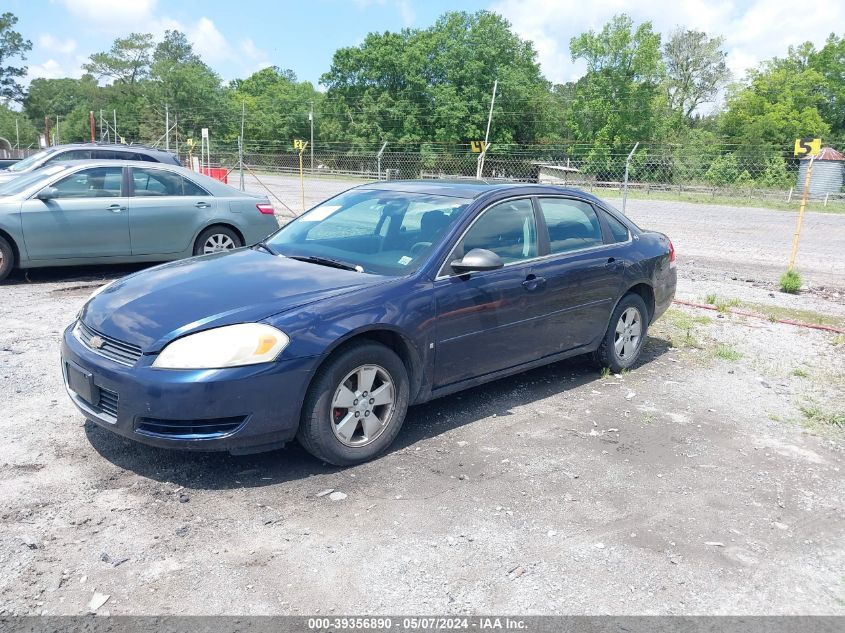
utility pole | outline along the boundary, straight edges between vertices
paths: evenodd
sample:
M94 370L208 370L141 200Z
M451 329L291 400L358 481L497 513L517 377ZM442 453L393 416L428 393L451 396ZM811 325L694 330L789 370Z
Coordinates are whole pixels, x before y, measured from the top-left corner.
M169 107L166 103L165 107L166 123L165 147L165 151L169 152L170 146L170 135L169 112Z
M310 164L311 172L313 175L314 169L314 119L313 102L313 98L310 102L309 120L310 124Z
M60 134L59 119L59 115L57 115L56 118L56 131L55 129L56 143L54 144L59 145L60 143Z
M101 108L99 111L99 141L102 142L104 137L103 128L103 111Z
M92 143L95 142L95 129L94 112L89 110L89 118L90 138Z
M16 141L16 146L15 144L16 149L20 149L19 132L19 128L18 117L15 118Z
M116 109L114 109L113 112L113 118L114 126L113 124L114 133L115 137L114 142L117 143L119 138L118 135L116 125Z
M497 78L494 83L488 119L485 136L484 146L479 157L477 169L477 179L481 179L483 172L484 161L489 144L488 142L496 93L497 89Z

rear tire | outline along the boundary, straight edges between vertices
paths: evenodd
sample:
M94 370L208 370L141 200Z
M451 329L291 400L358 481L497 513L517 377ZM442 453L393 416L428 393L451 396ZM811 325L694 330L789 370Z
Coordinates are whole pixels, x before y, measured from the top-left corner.
M599 347L594 353L593 358L597 365L608 368L615 373L628 369L636 363L641 353L647 335L648 319L648 311L644 301L638 294L628 293L620 300L612 314L607 331Z
M403 424L409 401L409 383L407 371L401 359L389 348L375 342L358 342L349 346L330 359L318 373L305 398L297 439L306 450L319 459L337 466L348 466L371 460L387 449L397 436Z
M15 264L14 250L12 248L10 243L4 238L0 236L0 281L4 280L11 272Z
M243 246L243 242L238 234L233 230L224 226L213 226L204 230L198 237L195 243L193 251L194 256L229 250Z

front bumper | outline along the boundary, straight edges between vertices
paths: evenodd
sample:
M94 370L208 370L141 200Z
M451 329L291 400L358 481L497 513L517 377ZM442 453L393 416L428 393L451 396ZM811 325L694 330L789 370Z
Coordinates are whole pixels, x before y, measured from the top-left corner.
M72 324L64 331L61 349L63 378L70 398L85 417L102 427L129 439L157 447L209 451L253 452L278 447L294 437L298 428L302 403L317 358L282 360L268 364L216 370L167 370L150 367L155 356L142 356L135 365L130 367L104 357L88 348L74 336ZM91 388L75 391L68 383L69 372L74 372L74 382L78 385L80 372L88 377Z

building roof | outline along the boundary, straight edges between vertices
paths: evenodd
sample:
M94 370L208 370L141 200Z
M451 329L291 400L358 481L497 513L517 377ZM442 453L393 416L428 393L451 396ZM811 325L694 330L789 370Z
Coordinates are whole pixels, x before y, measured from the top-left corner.
M824 147L815 157L815 161L845 161L845 155L838 151L830 147ZM809 160L809 157L805 157L801 160Z

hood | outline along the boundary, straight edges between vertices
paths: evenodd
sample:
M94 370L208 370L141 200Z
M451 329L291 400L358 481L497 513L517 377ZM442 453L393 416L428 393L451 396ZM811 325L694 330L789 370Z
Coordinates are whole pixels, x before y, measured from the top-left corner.
M0 170L0 183L4 183L13 180L21 175L26 172L14 172L6 170Z
M333 268L295 260L248 248L173 262L137 273L117 281L87 303L80 317L87 326L109 336L141 347L144 352L157 352L172 339L192 331L236 323L259 321L271 315L325 298L384 281L383 277Z

